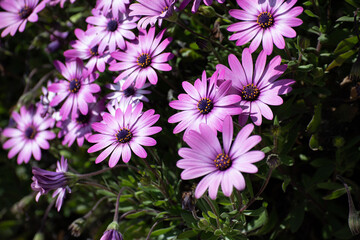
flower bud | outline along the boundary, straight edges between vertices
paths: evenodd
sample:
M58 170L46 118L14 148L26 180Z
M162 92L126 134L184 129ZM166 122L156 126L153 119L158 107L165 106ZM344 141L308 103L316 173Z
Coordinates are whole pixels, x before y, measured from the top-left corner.
M280 160L278 155L276 154L270 154L267 158L266 162L269 167L270 168L274 169L280 165Z
M200 6L198 11L199 13L200 14L206 17L211 18L216 16L216 12L213 7L209 6Z
M71 235L75 237L79 237L81 234L83 230L83 228L85 224L85 219L81 218L79 218L77 219L70 224L68 228L71 232Z
M118 223L115 221L114 221L108 225L107 229L104 233L100 240L123 240L123 238L121 234L118 230Z

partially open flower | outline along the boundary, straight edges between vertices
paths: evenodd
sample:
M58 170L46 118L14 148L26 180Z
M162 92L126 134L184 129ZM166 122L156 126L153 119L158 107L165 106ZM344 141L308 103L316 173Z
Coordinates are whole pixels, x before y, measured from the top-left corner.
M32 177L33 183L31 184L31 188L38 193L36 197L36 201L38 201L41 195L47 194L51 190L55 190L52 196L53 198L58 195L55 206L56 206L58 211L60 211L66 191L70 192L71 194L71 190L68 185L71 177L67 173L68 163L67 165L67 160L62 157L60 163L58 160L56 172L49 171L34 167L31 172L35 175Z
M115 221L110 224L109 225L107 229L102 236L100 240L123 240L122 234L118 231L118 223Z

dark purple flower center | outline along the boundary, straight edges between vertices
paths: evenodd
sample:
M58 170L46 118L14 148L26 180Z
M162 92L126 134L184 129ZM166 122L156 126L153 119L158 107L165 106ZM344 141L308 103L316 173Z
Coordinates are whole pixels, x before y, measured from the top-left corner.
M241 95L244 100L251 101L257 99L258 95L259 97L260 92L256 85L252 84L247 84L249 85L244 86L242 92L241 90Z
M227 154L221 153L220 154L219 153L214 161L216 168L220 170L221 171L223 171L227 169L231 166L232 163L231 160Z
M145 68L149 66L151 63L151 59L150 55L146 53L142 53L137 59L137 63L141 68Z
M122 129L120 129L115 136L116 136L117 141L121 143L126 143L130 141L132 139L133 135L129 130L130 129L124 128Z
M26 128L25 133L24 131L25 136L29 139L34 139L34 138L36 134L36 130L34 126L28 126L30 127Z
M29 17L33 10L33 9L27 6L24 6L18 13L18 14L21 19L25 19Z
M89 50L91 55L94 56L98 56L98 45L96 45L90 49Z
M81 114L78 114L80 115L76 118L76 122L80 124L85 124L89 123L90 117L90 113L89 113L85 115Z
M135 93L135 88L132 86L130 86L123 91L123 92L125 96L125 97L129 97L134 95Z
M267 28L273 25L274 23L274 19L273 17L269 12L265 11L266 12L262 12L258 15L257 20L257 22L261 27L266 29Z
M73 93L77 93L81 87L81 83L76 79L74 79L70 81L69 87L69 91Z
M112 32L116 31L118 27L118 23L117 20L110 20L107 24L107 30L111 32Z
M200 113L204 114L208 114L212 110L214 106L212 100L211 100L208 98L203 98L198 102L197 107L197 108L200 112Z

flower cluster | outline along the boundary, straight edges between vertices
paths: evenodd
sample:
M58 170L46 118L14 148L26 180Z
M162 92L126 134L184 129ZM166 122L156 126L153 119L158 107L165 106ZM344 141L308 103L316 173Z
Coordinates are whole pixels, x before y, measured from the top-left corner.
M15 127L10 126L3 131L3 135L9 138L2 147L10 150L7 157L12 158L18 154L17 163L28 163L32 155L37 160L41 159L41 149L50 149L49 141L58 136L64 146L71 147L76 140L78 146L88 146L87 153L96 156L96 165L108 158L108 165L113 169L121 159L126 164L134 157L147 158L147 152L144 147L153 147L158 142L152 137L163 129L155 125L160 117L151 107L151 100L143 95L149 94L163 77L161 72L172 72L171 60L180 52L165 52L174 38L165 36L173 32L163 27L165 19L173 22L177 11L184 10L191 0L151 0L97 0L96 4L85 21L87 25L86 29L77 28L74 32L76 39L64 53L64 60L53 61L58 76L43 89L44 94L35 109L22 106L19 113L13 112L12 117L16 123ZM249 117L256 126L263 124L263 119L272 120L274 115L270 106L280 106L284 100L279 96L291 92L295 79L279 79L287 69L280 56L275 56L267 63L267 57L273 53L273 45L280 49L285 49L285 37L293 38L297 35L293 28L302 24L302 20L297 18L303 11L302 7L294 7L296 0L288 1L279 0L272 4L268 1L236 0L241 9L231 9L228 14L241 21L229 25L227 30L234 33L229 40L237 40L233 45L242 46L251 42L241 53L241 61L233 54L228 54L228 65L219 63L211 74L204 69L200 79L183 81L182 86L185 92L178 95L177 99L170 101L169 106L179 111L167 119L169 123L177 123L172 133L177 134L183 132L183 140L189 147L181 147L178 152L181 158L175 165L182 170L181 179L186 180L202 177L195 190L195 197L199 198L208 190L210 198L216 199L220 185L224 196L230 197L234 188L240 191L245 189L244 173L256 173L258 169L255 163L260 161L266 156L262 151L252 149L262 140L259 135L251 135L255 125L248 123ZM64 5L65 0L2 0L0 5L5 11L0 13L2 37L24 31L27 22L37 22L37 14L47 6ZM54 189L53 197L57 196L56 207L60 211L66 191L70 192L67 160L62 157L55 172L34 168L32 188L37 194L36 199ZM101 239L123 239L117 230L108 229ZM195 14L202 2L209 7L213 0L194 0L191 10ZM106 70L114 76L107 79L100 77ZM262 42L262 49L253 63L253 56ZM222 145L218 138L218 132L222 132ZM234 129L233 116L239 119ZM220 5L226 0L217 0Z

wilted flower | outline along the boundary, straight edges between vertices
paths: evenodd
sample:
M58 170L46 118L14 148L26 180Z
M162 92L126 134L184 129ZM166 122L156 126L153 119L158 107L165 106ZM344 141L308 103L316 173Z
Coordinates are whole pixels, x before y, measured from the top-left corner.
M32 170L34 176L32 177L33 183L32 182L31 187L34 191L38 192L36 197L36 201L38 201L41 195L47 194L51 190L55 190L52 196L54 198L58 195L55 206L59 212L60 210L67 190L71 194L71 190L68 185L70 179L67 170L68 166L67 161L64 157L61 157L61 160L57 162L57 167L56 172L49 171L34 167Z
M209 190L209 195L211 199L216 199L219 186L221 183L221 188L225 196L229 197L232 193L234 187L239 190L245 189L245 180L241 172L250 173L256 173L258 169L253 163L257 162L263 159L265 155L262 151L248 151L261 141L261 137L257 135L249 136L255 127L251 123L242 128L232 144L233 134L233 124L231 116L227 115L224 120L222 136L223 142L223 148L220 144L216 134L207 124L200 124L199 131L190 130L188 134L184 134L184 140L191 148L181 148L178 153L183 159L179 160L176 165L180 168L185 170L181 174L182 180L187 180L197 178L206 175L198 184L195 191L195 197L200 198L208 188Z
M16 112L12 112L12 117L15 121L17 125L16 128L5 128L2 133L5 136L11 138L3 144L3 148L6 149L12 148L11 149L8 154L8 158L11 158L18 154L17 163L20 164L23 162L28 163L32 154L36 160L41 160L41 149L49 149L50 147L48 140L54 139L56 135L52 132L46 130L54 125L54 119L47 117L44 118L40 115L43 111L43 107L40 103L36 109L32 108L28 109L23 105L20 109L20 114Z
M238 5L244 10L233 9L229 11L229 15L242 21L231 25L226 29L231 32L236 32L230 38L230 40L237 40L235 45L240 46L252 41L249 48L251 53L257 49L261 42L264 50L267 55L271 54L273 50L273 43L280 49L284 49L285 45L284 37L293 38L296 36L296 32L291 27L296 27L302 24L302 19L295 18L302 13L303 8L299 6L292 8L298 0L278 0L275 4L271 4L270 1L261 1L263 2L244 0L237 0Z

